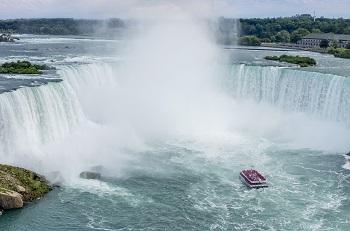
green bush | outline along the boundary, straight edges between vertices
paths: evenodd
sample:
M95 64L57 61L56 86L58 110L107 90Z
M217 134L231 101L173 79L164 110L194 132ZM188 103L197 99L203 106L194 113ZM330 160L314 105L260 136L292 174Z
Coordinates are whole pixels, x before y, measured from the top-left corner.
M329 46L329 41L325 39L321 40L319 47L320 45L320 48L328 48Z
M291 33L291 42L296 43L300 40L305 36L311 33L310 32L310 31L306 29L302 28L299 28L295 30Z
M300 65L301 67L305 67L312 66L316 65L316 61L312 58L308 57L296 56L283 55L279 56L266 56L265 59L270 60L289 63Z
M335 54L337 49L332 47L330 47L327 49L327 53L335 55L333 54Z
M239 43L240 45L249 46L260 46L261 44L261 43L260 39L255 36L244 36L239 39Z
M344 58L350 59L350 51L349 49L341 48L337 48L331 47L326 51L330 54L333 54L335 57Z
M32 64L30 62L26 61L18 61L16 62L11 62L5 63L0 66L0 73L3 74L42 74L42 70L45 70L54 69L46 65Z
M280 42L289 43L291 39L290 33L288 31L284 30L280 31L276 34L275 38L276 40L276 42Z

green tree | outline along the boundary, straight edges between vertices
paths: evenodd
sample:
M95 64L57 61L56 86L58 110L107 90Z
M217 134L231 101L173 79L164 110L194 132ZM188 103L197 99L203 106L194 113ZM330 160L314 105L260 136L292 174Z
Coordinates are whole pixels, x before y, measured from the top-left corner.
M255 26L256 30L257 37L261 37L261 36L263 33L264 29L263 25L259 24L258 24Z
M330 33L328 32L337 33L350 34L350 19L334 18L326 18L322 17L318 18L314 21L313 17L309 15L304 15L300 16L271 18L260 19L262 18L242 19L239 20L241 28L241 36L250 35L254 35L261 39L269 39L273 42L280 42L286 40L284 36L282 31L286 31L290 33L290 38L292 42L296 42L302 37L306 35L306 31L314 33ZM230 19L225 19L228 21Z
M260 46L261 44L261 43L260 39L255 36L244 36L239 39L239 43L240 45L249 46Z
M290 42L291 36L290 38L290 33L288 31L284 30L283 30L279 32L278 32L276 36L276 42Z
M337 49L339 46L338 47L338 42L334 40L335 41L332 41L330 46L333 48Z
M290 40L295 43L302 39L302 38L310 33L310 31L306 29L302 28L298 28L297 30L293 31L291 35L291 39Z
M345 34L350 34L350 26L349 26L345 28L344 31Z
M317 29L312 29L312 33L322 33L322 31L320 29L316 28Z
M321 39L320 46L319 44L320 48L324 48L325 49L329 47L329 41L325 39L323 39L322 41Z

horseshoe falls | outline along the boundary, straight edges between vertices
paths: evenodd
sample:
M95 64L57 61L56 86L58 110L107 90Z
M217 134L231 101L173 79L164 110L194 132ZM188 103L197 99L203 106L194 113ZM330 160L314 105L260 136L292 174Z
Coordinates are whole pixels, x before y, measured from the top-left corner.
M255 66L242 65L233 65L231 72L233 78L230 79L231 90L233 95L238 98L247 98L252 99L257 102L264 102L278 107L287 111L302 112L314 115L328 120L339 121L349 124L350 118L350 82L348 78L329 74L323 74L315 72L299 71L286 68Z
M28 84L40 80L24 79L27 84L0 94L0 162L25 167L39 172L53 181L59 178L61 185L39 201L27 205L21 210L9 211L0 216L0 229L10 231L39 230L349 230L350 200L349 165L345 155L350 149L350 76L333 73L331 68L322 64L313 70L307 68L283 67L263 61L262 57L282 51L250 50L226 51L207 40L202 30L190 24L180 23L171 28L158 25L141 39L132 41L130 47L121 42L93 39L45 37L24 38L26 49L42 49L42 43L59 50L67 46L76 48L65 57L48 54L47 61L53 59L59 81L48 81L38 85ZM241 183L238 177L241 170L252 167L258 169L267 177L269 185L266 189L250 190ZM101 42L107 46L120 48L116 54L93 55L79 46L101 49ZM80 172L101 170L102 180L79 179ZM230 59L230 55L238 56L242 53L255 56L240 63ZM17 77L11 76L6 79L14 83ZM323 59L325 55L315 55L315 59ZM335 64L341 61L327 56ZM180 34L188 35L180 39L175 35Z
M21 88L16 91L4 93L0 95L0 108L1 128L0 132L1 142L1 152L6 155L2 158L11 162L14 161L14 155L18 154L22 155L27 150L32 149L40 153L40 147L46 143L53 142L62 138L70 132L72 128L76 126L84 120L84 116L81 110L80 104L73 90L66 81L59 83L51 83L47 85L39 87ZM23 158L30 158L30 156L27 157L23 156Z

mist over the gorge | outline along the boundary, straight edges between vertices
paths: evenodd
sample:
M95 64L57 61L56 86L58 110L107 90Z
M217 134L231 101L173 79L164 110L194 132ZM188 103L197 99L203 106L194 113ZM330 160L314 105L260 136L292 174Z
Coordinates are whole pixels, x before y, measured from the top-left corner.
M40 201L29 204L20 212L10 212L0 217L0 230L48 230L297 230L347 230L349 210L348 161L345 157L350 148L350 82L346 67L350 62L326 54L281 48L240 46L238 42L247 25L243 29L239 19L234 19L239 13L238 8L231 18L221 18L225 4L212 1L135 1L119 5L125 10L124 18L107 20L51 19L44 23L45 19L6 21L7 25L16 24L24 33L13 34L20 39L12 43L0 44L0 63L16 61L21 59L51 67L36 75L14 74L0 74L0 163L23 167L38 172L53 183L60 185ZM262 171L268 180L268 189L249 190L237 179L242 170L252 168ZM264 59L265 56L279 56L284 54L313 57L317 62L317 66L303 67ZM93 2L95 17L99 16L98 2ZM96 179L84 179L80 173L92 174ZM29 34L42 24L37 34ZM50 25L56 20L56 27Z
M296 91L272 97L286 97L279 99L280 108L265 103L262 95L256 98L257 102L252 101L248 92L244 92L246 97L232 97L230 83L230 75L241 74L236 91L245 91L246 86L252 86L255 82L246 82L244 74L254 67L244 67L245 71L230 70L228 56L215 41L212 24L208 24L208 18L192 14L177 7L164 14L146 12L144 17L138 17L137 27L133 27L122 50L114 56L122 57L117 63L90 64L75 71L65 68L59 71L65 80L59 86L44 86L37 91L42 92L47 108L36 108L42 106L31 101L37 98L25 98L22 102L28 102L29 112L47 110L51 107L51 99L57 105L51 110L47 111L48 115L24 119L28 133L20 132L10 142L17 142L8 149L12 154L7 156L10 162L47 172L58 171L67 177L77 177L79 172L97 165L109 166L111 172L120 173L121 169L128 168L128 161L137 157L133 153L147 150L152 147L152 142L168 143L174 140L204 142L226 142L235 144L252 139L260 138L299 148L309 148L345 152L350 135L349 131L340 123L324 120L319 112L308 114L302 113L303 108L293 111L294 104L298 106L298 89L289 89ZM273 91L274 81L265 86L256 86L255 91ZM51 91L58 95L65 94L69 103L60 101ZM321 97L322 92L309 92L317 97ZM293 82L300 81L307 77L299 77L301 80L291 77ZM257 73L253 73L259 78L268 78ZM48 124L45 129L41 128L43 122ZM311 102L307 107L314 107ZM54 137L48 141L47 136ZM71 126L73 116L74 126Z

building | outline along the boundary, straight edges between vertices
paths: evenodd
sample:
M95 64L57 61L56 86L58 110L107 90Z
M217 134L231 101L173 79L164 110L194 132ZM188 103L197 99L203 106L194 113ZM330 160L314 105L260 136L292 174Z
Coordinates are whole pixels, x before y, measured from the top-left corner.
M319 47L322 40L327 40L331 46L332 43L336 43L338 47L345 48L350 42L350 35L341 34L325 33L312 33L302 38L302 40L298 41L298 44L302 45L306 47Z

